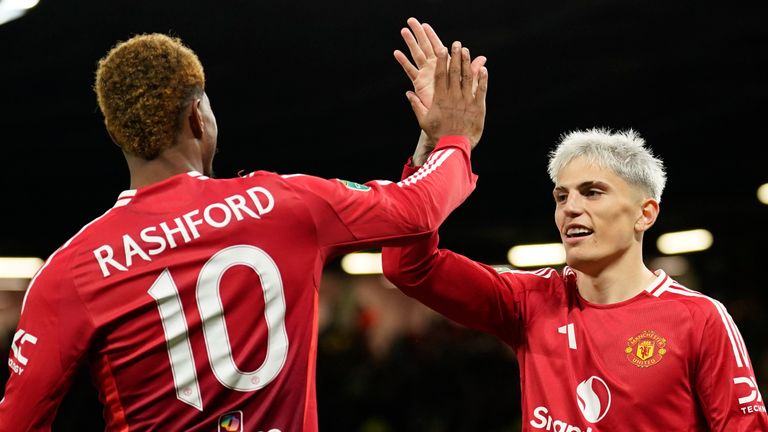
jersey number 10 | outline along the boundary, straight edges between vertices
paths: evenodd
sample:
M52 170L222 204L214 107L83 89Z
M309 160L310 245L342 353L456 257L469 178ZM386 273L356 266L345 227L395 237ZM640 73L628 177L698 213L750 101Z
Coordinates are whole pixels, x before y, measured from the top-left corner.
M285 313L286 309L281 275L275 263L267 253L257 247L248 245L238 245L223 249L212 256L203 266L198 277L196 289L197 306L201 317L206 349L212 370L218 381L227 388L243 392L251 392L261 389L275 379L285 364L288 348L288 339L285 327ZM223 274L232 266L243 265L252 268L259 276L263 290L268 337L266 358L258 369L245 373L236 366L227 332L219 286ZM178 399L202 411L203 407L188 331L188 327L177 287L169 270L165 269L147 292L155 299L162 323L177 396Z

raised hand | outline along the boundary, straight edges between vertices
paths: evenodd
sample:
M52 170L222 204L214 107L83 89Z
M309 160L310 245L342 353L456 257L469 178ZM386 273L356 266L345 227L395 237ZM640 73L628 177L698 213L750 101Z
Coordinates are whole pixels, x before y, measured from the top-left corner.
M434 73L438 52L445 47L432 27L426 23L421 23L415 18L408 18L407 23L409 28L402 28L400 33L408 48L414 62L413 64L401 50L394 50L394 56L412 82L415 93L426 107L431 107L434 91ZM479 56L471 61L471 68L475 74L484 66L487 60L485 56Z
M460 135L469 138L473 148L479 142L484 126L486 106L485 101L487 90L488 75L486 67L482 67L475 73L473 72L468 49L462 47L459 41L452 43L450 58L446 48L442 47L437 51L434 75L434 93L431 106L427 106L415 92L409 90L406 94L422 129L430 139L435 141L443 136L452 135Z

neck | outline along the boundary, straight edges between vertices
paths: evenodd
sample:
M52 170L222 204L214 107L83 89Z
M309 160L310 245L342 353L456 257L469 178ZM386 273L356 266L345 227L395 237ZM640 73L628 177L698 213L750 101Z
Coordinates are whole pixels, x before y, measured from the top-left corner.
M574 269L577 274L577 286L580 296L591 303L600 304L611 304L621 302L632 298L647 288L657 276L644 265L642 259L626 259L617 261L610 265L595 272L584 272Z
M197 171L201 173L205 173L202 161L200 155L193 155L183 151L187 147L178 144L163 151L159 156L152 160L148 160L129 154L125 154L130 173L130 189L136 189L162 181L175 175L192 171Z

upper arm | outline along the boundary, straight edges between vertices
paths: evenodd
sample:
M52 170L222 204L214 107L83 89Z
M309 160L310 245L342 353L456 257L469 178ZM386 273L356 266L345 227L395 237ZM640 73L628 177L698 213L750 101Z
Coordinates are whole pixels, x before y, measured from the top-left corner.
M80 300L74 293L70 282L56 275L56 264L44 270L32 281L17 328L14 334L8 363L10 374L5 391L5 396L0 405L0 431L11 430L4 427L12 425L13 430L48 430L61 400L65 394L87 348L92 331L91 323Z
M707 310L697 353L697 362L695 382L697 395L702 405L702 410L712 430L717 431L768 430L768 417L765 412L765 406L756 381L756 376L743 339L737 327L723 305L716 301Z
M327 180L309 176L293 176L286 179L306 204L315 222L321 246L330 248L379 246L407 236L415 236L434 230L474 189L476 178L471 172L467 147L464 142L445 140L432 155L429 162L411 176L397 183L386 181L371 181L362 185L340 180Z

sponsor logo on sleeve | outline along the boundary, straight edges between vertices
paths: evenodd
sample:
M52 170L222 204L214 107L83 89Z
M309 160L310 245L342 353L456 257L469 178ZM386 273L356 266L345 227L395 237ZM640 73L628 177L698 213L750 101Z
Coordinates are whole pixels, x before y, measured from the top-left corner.
M739 407L743 414L747 414L755 412L766 412L766 409L754 376L750 376L748 377L737 377L733 378L733 383L739 385L737 395L739 405L747 405Z
M338 181L345 185L348 188L353 190L362 191L369 191L371 188L368 186L354 182L338 179Z
M625 351L629 362L640 368L647 368L655 365L661 361L663 357L667 352L667 340L652 330L645 330L639 334L628 339Z
M30 345L37 345L38 338L22 329L18 329L13 338L11 346L12 354L8 360L8 365L13 372L20 375L24 372L25 368L29 361L28 357L25 356L22 350L26 346L28 350Z

